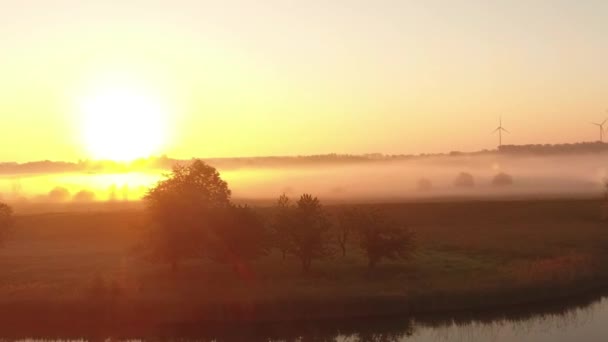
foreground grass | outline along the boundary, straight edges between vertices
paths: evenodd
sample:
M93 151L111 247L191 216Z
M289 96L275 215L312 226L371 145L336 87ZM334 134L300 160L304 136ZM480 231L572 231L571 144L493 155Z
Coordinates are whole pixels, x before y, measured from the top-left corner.
M298 261L290 258L284 261L276 253L256 262L237 276L229 267L202 261L187 263L174 275L167 266L150 264L134 256L132 249L139 239L144 218L142 212L137 210L51 214L19 216L14 237L0 252L0 306L10 310L14 322L29 317L32 311L62 312L62 317L71 311L96 317L93 313L140 320L183 321L198 319L290 319L420 313L472 310L555 300L606 288L608 284L608 225L599 220L599 202L586 200L385 204L381 206L390 215L407 224L416 232L419 246L413 258L407 261L385 262L376 270L369 272L365 258L351 245L346 256L313 264L313 274L306 276L301 275ZM330 211L344 209L335 205Z

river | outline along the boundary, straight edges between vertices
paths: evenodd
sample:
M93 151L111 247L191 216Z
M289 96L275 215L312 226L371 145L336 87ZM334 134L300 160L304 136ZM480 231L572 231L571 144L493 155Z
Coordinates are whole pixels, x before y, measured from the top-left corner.
M459 313L450 318L383 318L336 321L286 322L278 324L174 324L147 330L128 326L115 322L114 328L105 330L95 326L89 334L80 328L74 331L45 332L36 327L31 327L31 331L22 331L0 332L0 341L83 341L87 340L108 341L158 341L162 340L203 341L327 341L354 342L358 341L431 342L438 341L453 342L564 342L568 341L585 342L608 341L608 298L594 298L572 303L533 308L481 314Z

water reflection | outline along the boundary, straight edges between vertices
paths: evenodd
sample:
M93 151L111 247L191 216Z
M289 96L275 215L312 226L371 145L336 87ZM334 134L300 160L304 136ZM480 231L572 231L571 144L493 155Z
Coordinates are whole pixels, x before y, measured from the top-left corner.
M605 341L608 331L604 323L608 321L608 299L582 299L575 303L567 303L545 307L512 310L495 313L476 314L472 313L460 313L451 318L427 317L409 318L397 317L365 319L311 321L301 322L219 324L221 323L190 323L168 324L152 327L141 325L128 325L117 322L104 326L97 324L86 327L59 328L35 326L29 327L25 324L19 329L3 327L0 341L66 341L101 340L138 341L142 340L159 341L276 341L290 341L393 342L467 341L480 342L493 341L497 342L526 341L544 342L565 341Z

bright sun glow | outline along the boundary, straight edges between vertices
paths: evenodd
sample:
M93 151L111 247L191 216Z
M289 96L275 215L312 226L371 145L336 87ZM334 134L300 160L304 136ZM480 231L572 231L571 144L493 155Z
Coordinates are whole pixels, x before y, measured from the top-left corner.
M84 115L83 131L86 147L91 157L97 159L109 159L119 161L127 161L142 157L147 157L158 152L164 142L165 134L163 120L166 114L159 100L139 88L125 85L112 85L97 89L84 99L82 106L82 115Z

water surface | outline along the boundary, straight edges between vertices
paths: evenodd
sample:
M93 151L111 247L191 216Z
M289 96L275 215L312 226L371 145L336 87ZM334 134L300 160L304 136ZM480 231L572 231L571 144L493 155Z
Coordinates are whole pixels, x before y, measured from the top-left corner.
M462 313L448 319L418 318L402 318L398 317L336 321L326 321L256 324L197 324L191 323L173 324L144 331L124 333L133 327L121 326L120 322L116 322L121 333L107 332L105 335L95 328L95 333L86 334L67 331L58 334L40 335L36 327L32 327L31 334L25 331L17 333L13 332L14 336L3 336L0 331L0 341L80 341L87 340L110 341L156 341L167 340L198 341L332 341L349 342L362 341L429 342L433 341L492 342L563 342L567 341L588 342L608 341L608 299L602 298L591 301L587 300L575 304L554 305L550 307L479 314Z

